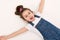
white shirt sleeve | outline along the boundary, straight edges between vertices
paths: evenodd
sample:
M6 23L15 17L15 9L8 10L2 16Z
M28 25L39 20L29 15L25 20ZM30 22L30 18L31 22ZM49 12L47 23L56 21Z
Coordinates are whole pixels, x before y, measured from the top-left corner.
M41 33L33 26L29 24L25 26L29 31L34 33L38 35L40 37L41 37L42 40L44 40L44 39Z
M39 11L35 13L36 15L41 16L41 13Z
M31 29L33 26L29 24L28 23L25 27L29 30L31 30Z

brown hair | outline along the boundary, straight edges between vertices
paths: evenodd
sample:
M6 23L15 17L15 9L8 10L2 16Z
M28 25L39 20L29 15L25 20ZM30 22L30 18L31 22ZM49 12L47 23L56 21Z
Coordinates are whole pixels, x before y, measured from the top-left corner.
M15 14L19 16L25 20L22 15L22 13L26 10L30 10L28 11L34 12L32 11L28 8L23 8L23 5L20 5L16 7L16 9Z

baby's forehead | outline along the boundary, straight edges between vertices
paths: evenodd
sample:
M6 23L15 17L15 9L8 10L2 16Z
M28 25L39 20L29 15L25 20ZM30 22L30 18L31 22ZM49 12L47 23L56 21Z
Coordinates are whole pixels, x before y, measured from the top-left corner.
M32 11L29 10L25 10L23 13L23 14L27 14Z

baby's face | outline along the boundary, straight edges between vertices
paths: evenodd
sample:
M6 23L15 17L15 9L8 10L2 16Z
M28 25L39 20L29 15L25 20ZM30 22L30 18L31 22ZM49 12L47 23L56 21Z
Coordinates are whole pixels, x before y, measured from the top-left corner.
M34 21L35 17L34 18L34 13L29 10L25 10L22 14L22 16L23 16L25 20L30 22Z

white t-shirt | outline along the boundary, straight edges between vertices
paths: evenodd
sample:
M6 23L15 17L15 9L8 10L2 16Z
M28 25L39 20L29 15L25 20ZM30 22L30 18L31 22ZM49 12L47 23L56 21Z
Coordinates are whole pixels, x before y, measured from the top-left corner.
M39 16L40 16L40 18L35 17L35 20L31 23L34 23L34 26L30 25L32 24L27 24L25 27L30 31L35 33L41 37L42 39L43 40L44 40L42 35L35 27L37 24L41 19L41 15L40 12L36 12L38 13L34 13Z

